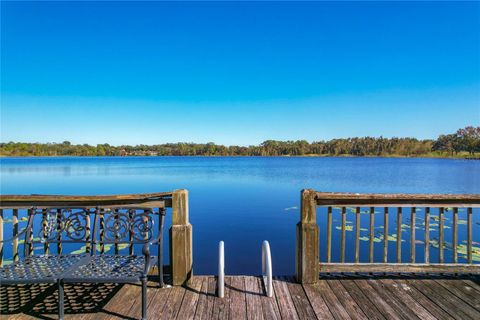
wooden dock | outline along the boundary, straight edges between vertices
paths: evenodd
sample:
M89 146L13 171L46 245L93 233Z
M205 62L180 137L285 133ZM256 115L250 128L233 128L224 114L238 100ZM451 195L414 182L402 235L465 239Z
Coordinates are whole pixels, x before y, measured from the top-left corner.
M148 319L405 319L480 319L480 278L450 278L440 277L424 278L378 277L374 278L341 276L324 278L314 285L297 284L292 277L276 277L274 281L274 298L269 298L265 296L261 278L250 276L236 276L226 277L225 299L217 298L215 294L216 278L212 276L194 276L190 285L158 289L152 281L148 290ZM91 284L83 286L66 286L66 319L138 319L140 315L141 286L133 285ZM23 293L13 292L22 287L2 288L1 302L2 308L1 319L56 319L55 286L51 287L47 286L40 287L34 286L25 287Z

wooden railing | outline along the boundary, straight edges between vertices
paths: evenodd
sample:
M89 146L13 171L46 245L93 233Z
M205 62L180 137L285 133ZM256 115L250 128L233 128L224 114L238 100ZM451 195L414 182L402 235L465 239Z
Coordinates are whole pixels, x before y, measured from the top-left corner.
M301 220L297 225L296 275L299 282L306 283L316 283L321 273L480 273L480 249L473 246L473 214L479 216L480 194L465 195L397 194L362 194L317 192L313 190L301 190ZM459 227L460 221L466 238L459 243ZM326 235L321 237L317 218L317 210L322 230ZM340 223L333 229L336 215ZM431 256L432 246L439 255ZM347 216L354 216L354 223L347 220ZM361 245L360 241L368 242L368 248ZM444 254L447 250L450 256L448 262ZM321 252L325 252L323 261L319 259ZM438 238L432 238L432 232L438 233ZM346 254L346 249L352 249L348 258ZM466 220L459 220L459 211ZM332 256L332 249L335 245L333 252L336 256L335 262ZM451 219L451 225L444 224ZM403 255L407 248L408 256ZM450 242L445 241L448 235ZM348 244L349 239L354 241Z
M133 208L138 209L172 209L172 224L170 228L170 263L173 285L180 285L188 281L192 274L192 227L189 222L188 205L188 190L176 190L171 192L123 195L93 196L67 196L45 195L0 195L0 241L12 239L12 241L0 242L0 264L17 261L21 253L19 246L25 241L24 232L28 216L33 208L45 210L52 209L75 209L79 208L97 210L108 209L113 210ZM11 246L11 261L5 259L6 246ZM11 234L6 235L5 223L12 223ZM48 244L45 244L44 253L48 255ZM62 253L61 242L57 249L58 253ZM100 223L100 235L104 226ZM115 243L115 253L118 253L118 247ZM129 247L128 251L133 252L133 248Z

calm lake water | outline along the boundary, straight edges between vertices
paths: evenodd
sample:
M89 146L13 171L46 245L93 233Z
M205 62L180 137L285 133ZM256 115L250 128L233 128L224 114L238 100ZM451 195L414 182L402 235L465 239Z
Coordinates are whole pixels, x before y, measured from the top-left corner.
M82 194L86 195L157 192L184 188L190 191L190 219L193 226L194 273L199 274L216 274L218 240L225 240L226 274L258 274L261 270L261 240L271 241L274 274L293 274L295 257L295 225L299 219L299 205L300 189L311 188L321 191L395 193L480 193L480 161L437 159L342 158L243 157L66 157L60 158L1 158L1 194ZM474 209L474 242L480 242L480 215ZM333 260L338 259L339 231L334 227ZM347 240L352 246L347 248L347 259L353 259L353 232L347 232ZM361 252L364 262L368 252L368 242L362 242ZM394 259L395 242L389 242L390 252L389 258ZM381 243L375 243L376 257L381 258ZM465 226L460 223L459 240L464 239ZM378 215L375 226L380 228L383 222L383 215ZM368 228L368 218L364 215L361 228ZM419 241L417 252L420 261L423 247ZM320 216L319 222L322 229L326 220ZM348 220L353 221L354 214L348 211ZM407 212L404 216L405 225L409 223ZM325 239L325 232L321 230L322 244ZM464 212L460 210L460 220L464 219ZM338 223L338 217L335 212L334 223ZM395 232L393 223L390 227L391 233ZM403 252L408 256L408 244ZM417 231L420 242L423 235ZM449 241L449 228L445 240ZM434 247L431 260L435 259ZM321 258L326 255L321 249Z

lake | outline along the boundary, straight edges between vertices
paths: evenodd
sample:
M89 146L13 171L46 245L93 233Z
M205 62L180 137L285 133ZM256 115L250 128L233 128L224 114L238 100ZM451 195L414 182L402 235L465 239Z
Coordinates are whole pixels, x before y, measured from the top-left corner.
M269 239L272 251L274 274L295 274L295 225L299 220L300 189L311 188L320 191L390 193L480 193L480 161L441 159L355 158L287 157L60 157L49 158L0 158L1 194L81 194L88 195L155 192L188 189L190 202L190 220L193 226L194 273L199 274L216 274L218 241L225 240L226 274L259 274L261 270L261 242ZM474 242L480 242L480 219L476 208L474 214ZM339 241L334 241L332 259L338 258ZM319 217L321 239L325 239L322 229L325 219ZM347 248L347 259L351 259L353 248ZM334 238L338 239L339 231L334 228ZM349 210L348 219L353 220L353 214ZM368 225L368 220L362 219L362 225ZM392 256L395 244L390 242ZM383 219L376 219L379 227ZM465 219L461 210L459 219ZM375 250L381 250L380 242ZM432 263L436 254L432 251ZM463 237L460 229L459 240ZM321 249L321 258L325 256Z

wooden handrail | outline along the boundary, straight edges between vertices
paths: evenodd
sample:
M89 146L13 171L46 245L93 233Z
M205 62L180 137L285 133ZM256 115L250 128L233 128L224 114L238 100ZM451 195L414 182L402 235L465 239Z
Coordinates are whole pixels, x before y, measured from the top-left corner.
M301 206L300 221L297 225L297 241L296 272L298 281L304 283L317 283L320 272L457 272L480 273L480 264L473 264L472 227L472 218L473 208L480 208L480 194L372 194L321 192L305 188L301 193ZM332 262L332 213L334 209L341 217L340 233L338 241L340 241L339 262ZM433 212L438 214L438 263L430 263L430 246L433 239L430 239L430 219ZM326 262L320 262L319 255L320 248L319 229L317 222L317 211L319 207L325 208L321 211L326 215ZM467 263L458 263L459 249L459 208L466 208L466 251L461 254ZM369 262L360 262L360 249L361 213L366 213L364 220L368 220L369 224L363 231L368 233L362 241L368 241L369 245L364 260ZM446 213L452 217L451 236L452 258L445 262L444 251L447 247L444 222ZM345 258L346 246L346 231L353 231L354 226L354 261L348 262ZM388 241L396 241L396 262L388 261ZM418 234L423 233L424 242L417 244L417 212L425 221ZM375 221L382 214L383 235L381 239L375 236ZM380 242L383 247L382 256L375 260L374 242ZM416 261L416 245L423 245L424 257L423 261ZM392 214L396 220L391 240L389 234L389 218ZM355 223L347 227L346 210L354 215ZM402 241L408 241L408 257L402 254ZM402 240L402 231L408 227L409 237ZM403 216L407 214L407 226L403 222ZM374 208L383 208L378 211Z
M134 204L143 203L169 199L173 196L173 192L160 192L158 193L130 194L116 195L75 196L71 195L41 195L37 194L27 195L0 195L0 207L45 206L53 206L57 205L66 206L75 206L109 205ZM167 203L166 206L170 206Z
M445 207L446 205L458 207L468 207L474 205L480 205L480 194L378 194L374 193L370 194L350 193L320 192L309 190L314 195L317 205L322 206L336 205L347 206L383 206L387 205L404 206L410 206L414 205L434 207Z

